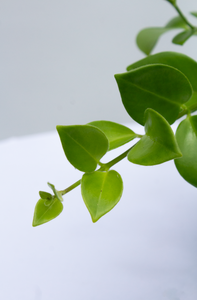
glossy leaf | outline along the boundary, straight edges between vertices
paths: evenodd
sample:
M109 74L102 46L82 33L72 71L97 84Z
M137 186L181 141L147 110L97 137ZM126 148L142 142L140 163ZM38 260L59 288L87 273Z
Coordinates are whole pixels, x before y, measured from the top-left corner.
M93 222L95 222L112 209L119 201L121 197L123 189L123 183L120 175L114 170L111 170L106 172L99 172L99 171L91 173L87 173L83 175L81 185L81 190L83 199L90 213Z
M89 124L96 127L102 131L106 136L109 142L109 150L111 150L121 146L128 142L132 140L137 136L132 130L127 127L120 124L109 121L94 121L90 123Z
M43 191L40 191L39 194L42 199L52 200L51 199L53 198L51 194Z
M63 200L62 196L60 192L56 190L54 185L50 183L48 183L48 185L52 190L54 193L54 194L56 197L57 198L62 202L63 202Z
M55 198L53 200L41 199L36 203L34 214L32 226L34 226L34 227L45 223L50 221L55 218L61 213L63 209L63 205L59 199Z
M171 125L177 118L181 105L189 100L192 95L192 87L186 76L178 70L168 65L156 64L141 67L133 70L126 73L115 75L123 103L129 115L137 122L142 125L144 125L144 113L147 108L151 108L157 111L165 117Z
M188 79L190 82L192 86L193 90L197 92L197 79L196 81L197 73L197 62L191 58L186 55L180 53L174 52L161 52L147 57L132 64L127 67L127 71L130 71L140 67L156 64L162 64L170 66L175 68L182 72Z
M192 97L184 105L193 112L193 108L197 107L197 79L196 81L197 75L197 62L191 58L183 54L174 52L162 52L154 55L151 55L127 67L128 72L129 71L143 66L154 64L163 64L171 66L177 69L183 73L188 79L192 87L193 91Z
M95 170L99 161L108 150L109 145L106 137L102 131L92 126L88 125L77 125L73 126L57 126L57 130L59 134L63 149L68 160L73 166L81 171L86 172L91 172Z
M188 27L185 23L180 16L174 18L164 27L154 27L146 28L140 31L137 36L136 40L137 46L138 44L139 49L147 55L149 55L152 51L157 43L161 35L170 30L178 28L182 28L187 29Z
M128 160L133 163L147 166L159 164L181 156L181 153L177 143L173 132L168 122L159 114L155 111L151 109L147 109L145 113L145 131L146 133L136 145L132 148L128 154Z
M190 29L191 30L187 30L180 33L174 37L172 41L174 44L183 45L191 36L195 34L196 30Z
M188 182L196 187L197 187L197 116L191 116L193 117L188 117L180 123L177 129L176 133L176 137L178 144L183 156L180 158L175 160L175 164L178 171L183 178Z

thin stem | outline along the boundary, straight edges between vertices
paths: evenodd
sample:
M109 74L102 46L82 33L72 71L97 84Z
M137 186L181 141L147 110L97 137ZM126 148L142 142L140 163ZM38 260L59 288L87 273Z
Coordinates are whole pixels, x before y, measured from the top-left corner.
M197 110L197 103L193 103L195 104L191 105L188 109L185 105L185 108L181 111L180 111L178 115L177 120L183 116L189 114L187 113L191 113Z
M135 144L123 153L121 154L117 157L105 164L105 166L108 170L109 169L114 165L121 161L121 160L125 158L130 151L137 143Z
M58 192L62 193L60 194L63 195L64 195L72 190L81 184L81 179L77 181L73 184L67 188Z
M183 20L191 29L195 29L195 28L187 19L183 14L179 7L178 7L176 3L175 4L171 3L178 13Z
M109 170L112 166L116 164L126 157L129 152L137 143L131 147L123 153L114 159L105 164L101 164L103 165L96 171L105 171ZM77 181L73 184L67 188L63 190L60 190L61 195L64 195L72 190L81 184L81 179Z
M118 156L107 163L103 163L99 162L100 168L96 171L107 171L113 166L125 158L129 152L138 142L135 144L127 150ZM66 194L81 184L81 179L80 179L70 186L63 190L60 190L61 195L65 195ZM179 114L177 118L177 120L183 116L190 113L191 112L197 109L197 105L195 105L190 109L186 108L188 107L183 107L183 109ZM143 135L137 134L138 139L139 138L143 137Z

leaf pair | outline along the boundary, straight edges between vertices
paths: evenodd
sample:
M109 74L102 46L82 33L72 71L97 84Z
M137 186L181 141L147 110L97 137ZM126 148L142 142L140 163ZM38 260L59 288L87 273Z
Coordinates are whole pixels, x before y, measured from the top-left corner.
M98 164L100 164L100 160L108 150L114 149L134 139L137 135L130 129L125 126L113 122L107 121L95 121L86 125L64 126L57 126L57 130L59 134L63 149L66 156L70 163L76 168L81 171L86 172L94 172Z
M125 126L109 121L95 121L86 125L66 126L57 126L57 130L66 156L70 163L79 170L86 172L83 176L81 182L81 190L83 199L91 215L93 222L95 222L110 210L117 204L121 197L123 189L123 185L121 177L117 172L112 170L103 172L99 171L95 171L97 164L100 164L100 160L105 153L109 150L115 149L137 137L137 135L130 129Z
M174 29L185 29L185 30L174 37L172 41L174 44L183 45L192 35L196 34L196 33L195 29L190 29L180 16L178 16L169 21L167 25L163 27L154 27L146 28L140 31L137 36L136 41L139 48L139 49L147 55L149 55L152 51L157 43L161 35L162 35L166 32L170 31ZM197 17L197 13L196 12L192 12L191 14L196 17Z
M114 170L103 172L96 171L91 173L85 173L82 178L81 183L81 191L83 199L88 210L92 218L92 221L95 222L112 209L119 201L121 197L123 189L123 183L120 175ZM55 194L54 198L50 193L44 192L40 192L41 199L37 203L35 207L33 221L33 227L43 224L52 220L58 216L62 212L63 208L63 203L59 200L63 198L53 185L49 184Z

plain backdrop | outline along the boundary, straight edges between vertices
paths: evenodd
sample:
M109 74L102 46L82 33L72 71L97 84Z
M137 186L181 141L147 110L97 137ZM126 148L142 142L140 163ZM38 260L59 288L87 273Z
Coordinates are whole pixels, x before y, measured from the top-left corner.
M113 168L121 174L124 184L124 191L121 200L112 211L93 224L81 196L79 187L64 197L64 209L61 215L53 221L35 228L31 226L35 204L39 198L38 191L44 190L49 192L48 181L55 185L58 190L64 189L79 179L82 174L71 166L65 158L55 127L58 124L81 124L100 119L122 122L138 133L143 134L143 128L132 123L122 105L117 87L113 75L124 71L129 64L145 57L135 46L135 38L138 31L147 26L164 26L176 13L166 0L107 0L103 1L83 0L0 0L0 7L0 149L0 299L11 300L184 300L197 300L197 220L196 215L197 207L196 189L181 178L176 170L172 161L153 167L143 167L129 163L126 159ZM184 53L196 59L196 37L190 40L182 47L172 45L170 41L176 32L163 35L153 53L170 50ZM188 12L197 10L197 3L193 0L178 0L179 5L190 19L197 23L197 19L190 17ZM107 154L107 161L118 155L119 151L115 150ZM122 151L130 146L123 146Z
M154 26L164 26L169 20L178 14L166 0L108 0L102 1L82 0L0 0L0 7L0 129L0 138L54 130L57 124L83 124L91 121L104 119L119 122L130 122L130 118L122 105L118 89L113 74L124 72L128 65L144 57L143 53L138 50L135 41L138 31L145 27ZM171 40L176 31L163 35L153 53L170 50L184 53L196 59L196 37L188 41L183 47L172 45ZM179 0L178 4L190 20L197 24L197 20L188 13L197 9L195 0Z
M28 137L12 138L0 143L1 188L0 211L0 299L13 300L123 300L197 300L197 261L196 257L197 249L197 204L196 189L180 177L172 161L157 166L147 167L132 164L125 160L113 167L122 176L124 187L122 198L115 208L96 223L92 223L91 218L80 194L80 186L64 196L64 209L60 216L48 223L34 228L31 226L35 204L39 198L38 191L42 190L50 192L47 181L55 185L57 189L64 189L81 178L82 174L70 165L65 157L56 132L52 132L45 134L36 134ZM110 160L130 147L126 145L122 149L109 152L103 162ZM133 129L139 132L136 126L128 124Z

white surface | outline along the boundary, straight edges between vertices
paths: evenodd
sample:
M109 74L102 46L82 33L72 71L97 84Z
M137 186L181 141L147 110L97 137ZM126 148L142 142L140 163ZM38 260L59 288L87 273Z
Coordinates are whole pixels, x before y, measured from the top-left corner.
M1 242L0 259L0 299L13 300L54 300L58 299L81 300L131 300L197 300L197 261L196 257L197 249L197 198L196 189L185 182L178 174L172 162L153 167L143 167L131 164L125 160L114 167L121 175L124 182L124 192L121 200L114 209L95 224L93 224L81 197L79 188L71 192L64 197L64 210L60 216L51 222L35 228L31 227L34 207L39 198L38 191L43 190L49 191L46 182L51 182L59 189L65 188L80 178L80 172L76 171L65 159L57 133L53 132L34 136L8 140L0 142L1 190L0 237ZM107 159L112 159L116 152L111 152Z
M138 50L135 41L137 33L145 27L156 26L163 26L173 17L178 15L167 1L161 0L106 0L102 1L90 0L0 0L0 128L0 139L12 136L21 135L50 130L55 130L56 124L74 124L87 123L94 120L103 119L119 122L129 122L130 120L122 104L117 86L114 78L114 74L125 72L128 65L144 57L143 53ZM154 52L169 51L182 52L197 60L196 49L196 38L191 38L183 47L174 45L170 42L174 35L181 30L176 30L162 36ZM178 0L179 5L191 22L197 25L197 20L193 17L189 16L189 12L197 9L196 0Z

